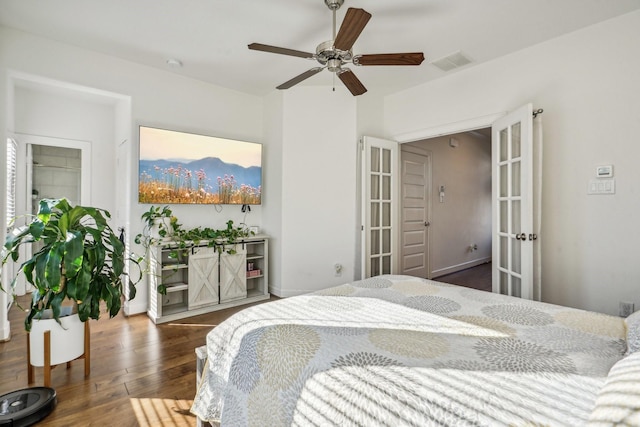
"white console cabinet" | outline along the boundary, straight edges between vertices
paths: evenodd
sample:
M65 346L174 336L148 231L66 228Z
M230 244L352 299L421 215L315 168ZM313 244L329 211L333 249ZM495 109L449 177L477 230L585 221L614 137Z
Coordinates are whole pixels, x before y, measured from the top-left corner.
M269 299L268 286L268 236L252 236L239 241L235 246L235 253L220 252L206 242L190 245L180 249L176 243L168 239L149 248L148 259L150 269L148 277L149 283L149 303L148 316L156 323L166 322L236 306ZM166 286L166 295L159 293L157 288L161 285Z

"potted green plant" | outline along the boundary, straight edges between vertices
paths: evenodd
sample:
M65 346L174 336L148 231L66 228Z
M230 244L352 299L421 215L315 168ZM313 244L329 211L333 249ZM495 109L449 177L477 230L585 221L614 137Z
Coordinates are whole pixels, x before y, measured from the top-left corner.
M128 278L128 283L123 283L122 276L125 270L125 263L129 260L136 264L140 261L126 255L124 245L108 224L109 212L100 208L70 205L66 199L44 199L40 202L38 214L28 224L14 229L6 238L2 256L2 266L10 260L17 262L20 258L20 248L27 245L33 245L33 255L21 263L9 287L13 290L19 275L23 274L27 281L34 289L24 325L27 331L31 330L32 321L50 316L59 324L64 305L70 302L77 307L77 314L81 322L91 319L99 319L102 301L105 305L110 317L117 315L121 308L125 286L127 286L129 299L135 298L135 285L141 276L134 281ZM0 279L0 290L8 291L5 279ZM49 309L51 314L45 314ZM38 246L32 244L40 242Z
M226 228L214 229L207 227L196 227L189 229L183 229L177 218L169 207L152 206L140 216L144 224L143 232L135 236L135 242L142 245L150 257L153 253L149 251L150 246L170 239L173 249L168 256L173 259L178 260L183 252L194 246L206 245L215 248L217 252L221 253L225 252L232 255L236 253L236 244L243 238L255 234L244 227L234 226L233 220L227 221ZM161 294L166 294L166 287L160 284L156 290ZM176 266L180 264L176 261Z

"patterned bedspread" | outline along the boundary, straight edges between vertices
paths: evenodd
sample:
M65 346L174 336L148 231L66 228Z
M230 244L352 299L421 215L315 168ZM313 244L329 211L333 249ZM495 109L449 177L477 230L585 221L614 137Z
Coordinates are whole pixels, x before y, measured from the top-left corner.
M318 426L322 425L399 426L455 425L485 426L506 425L584 425L589 417L597 394L613 364L622 358L625 351L624 322L620 318L548 304L529 301L406 276L381 276L331 288L312 294L285 299L244 309L212 330L207 337L208 363L191 411L204 420L219 421L224 426Z

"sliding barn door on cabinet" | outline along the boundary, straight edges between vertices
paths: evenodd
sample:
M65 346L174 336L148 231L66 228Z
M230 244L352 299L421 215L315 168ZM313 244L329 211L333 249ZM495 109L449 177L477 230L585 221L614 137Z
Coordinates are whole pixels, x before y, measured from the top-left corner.
M235 246L236 254L230 254L225 251L220 255L220 303L246 298L247 292L246 254L247 253L245 244L239 244Z
M188 310L207 305L218 304L219 300L218 289L219 257L214 247L194 247L189 258L188 281L189 282L188 301Z

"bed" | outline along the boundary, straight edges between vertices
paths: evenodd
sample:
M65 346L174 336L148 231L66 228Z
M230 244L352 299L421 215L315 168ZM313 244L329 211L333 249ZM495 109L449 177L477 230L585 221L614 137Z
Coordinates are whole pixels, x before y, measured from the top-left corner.
M640 352L625 357L627 348L625 319L560 306L530 301L412 277L387 275L354 282L307 295L279 300L244 309L213 329L206 338L206 360L191 411L201 419L227 426L322 426L326 425L397 426L457 425L482 426L507 425L585 425L589 420L606 426L613 418L611 400L627 402L614 385L608 385L614 392L598 396L606 387L611 368L622 360L627 373L615 377L625 379L640 372ZM623 403L630 416L637 416L634 405ZM595 416L596 400L604 404Z

